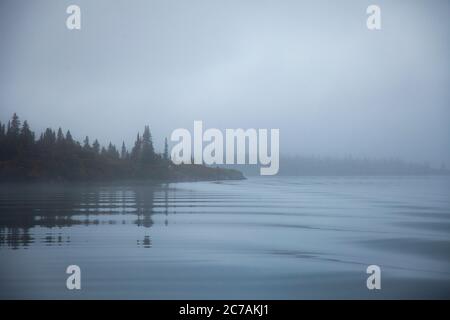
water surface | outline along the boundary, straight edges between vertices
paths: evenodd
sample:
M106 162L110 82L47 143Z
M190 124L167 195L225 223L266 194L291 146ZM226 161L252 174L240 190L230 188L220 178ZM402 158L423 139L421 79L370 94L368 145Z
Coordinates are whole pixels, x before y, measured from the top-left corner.
M450 178L446 177L259 177L241 181L181 183L154 185L136 183L101 185L0 185L0 298L28 298L217 299L389 298L450 298ZM382 290L370 292L366 286L366 267L373 263L382 268ZM73 264L80 266L82 273L82 290L66 290L66 267Z

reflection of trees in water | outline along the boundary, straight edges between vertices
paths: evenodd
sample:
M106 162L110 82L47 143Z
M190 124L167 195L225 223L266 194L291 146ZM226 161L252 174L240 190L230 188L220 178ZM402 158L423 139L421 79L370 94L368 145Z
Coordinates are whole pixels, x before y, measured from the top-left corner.
M46 233L47 234L43 237L42 242L44 242L46 246L50 246L55 245L60 246L66 243L70 243L70 237L66 235L62 235L61 233L56 234Z
M153 224L152 216L153 212L153 192L147 192L146 188L137 188L134 193L136 199L134 200L137 217L137 219L135 223L139 226L143 226L147 228L151 227Z
M106 224L113 225L118 223L127 224L126 220L114 218L114 215L137 215L136 219L131 221L138 226L149 228L154 224L152 217L154 213L155 191L159 194L158 201L163 200L164 214L168 215L169 188L166 184L162 187L141 185L119 186L68 186L16 185L16 186L0 186L0 247L9 247L15 249L28 246L36 241L51 245L61 245L70 243L70 238L59 233L55 234L47 232L35 239L30 229L36 227L41 227L49 229L58 228L64 228L79 225L85 226ZM138 244L143 247L150 248L151 244L150 236L145 236ZM164 223L168 224L167 217Z
M141 247L147 248L151 248L152 244L151 239L149 235L145 235L143 240L137 240L137 245Z
M24 247L28 247L30 243L34 243L34 239L31 236L27 228L20 228L14 227L10 228L1 226L0 229L0 247L10 247L17 250L20 246Z

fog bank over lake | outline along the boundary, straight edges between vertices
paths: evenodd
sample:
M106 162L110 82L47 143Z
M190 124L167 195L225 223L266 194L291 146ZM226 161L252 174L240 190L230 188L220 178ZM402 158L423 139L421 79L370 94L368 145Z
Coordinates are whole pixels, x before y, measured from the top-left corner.
M33 123L39 132L47 127L83 128L73 134L80 141L87 135L98 138L102 144L121 145L123 136L130 147L138 129L149 123L160 152L165 138L176 128L192 128L193 120L203 120L206 128L280 128L281 155L301 154L340 157L344 156L394 158L422 162L427 161L438 168L443 161L450 167L450 136L449 57L450 4L447 0L425 1L378 1L382 17L382 30L370 32L366 27L366 8L371 3L363 1L259 1L179 0L157 1L78 1L82 15L82 30L70 31L65 27L67 1L28 1L2 0L0 6L0 38L2 49L0 55L0 119L7 119L14 111Z

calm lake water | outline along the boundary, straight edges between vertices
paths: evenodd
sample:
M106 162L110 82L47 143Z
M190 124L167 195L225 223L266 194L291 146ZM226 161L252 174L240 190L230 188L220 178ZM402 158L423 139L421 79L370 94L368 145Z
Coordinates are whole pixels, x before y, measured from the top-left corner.
M244 181L180 183L151 186L143 184L111 185L0 185L0 298L58 298L219 299L384 298L450 298L450 177L255 177ZM81 266L81 290L69 291L66 287L66 267L73 264ZM366 286L366 267L372 264L381 266L381 290L369 291Z

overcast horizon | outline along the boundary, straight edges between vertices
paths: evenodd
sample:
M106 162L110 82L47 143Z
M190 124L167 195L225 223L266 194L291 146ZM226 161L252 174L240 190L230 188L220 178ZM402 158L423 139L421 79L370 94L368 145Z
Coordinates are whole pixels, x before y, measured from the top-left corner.
M130 150L137 132L149 124L157 150L162 151L163 141L176 128L193 129L193 120L202 120L206 128L280 128L280 155L318 155L340 157L400 158L407 161L428 162L436 167L443 163L450 167L450 81L449 76L450 36L450 2L436 0L434 6L427 6L427 1L343 1L338 4L331 1L220 1L216 0L162 1L43 1L2 0L0 4L0 106L0 122L6 122L14 111L38 133L48 127L70 129L75 138L81 141L86 135L105 144L111 141L120 147L123 138ZM370 32L366 27L366 7L375 2L382 10L382 30ZM81 31L66 29L66 7L72 4L81 6Z

